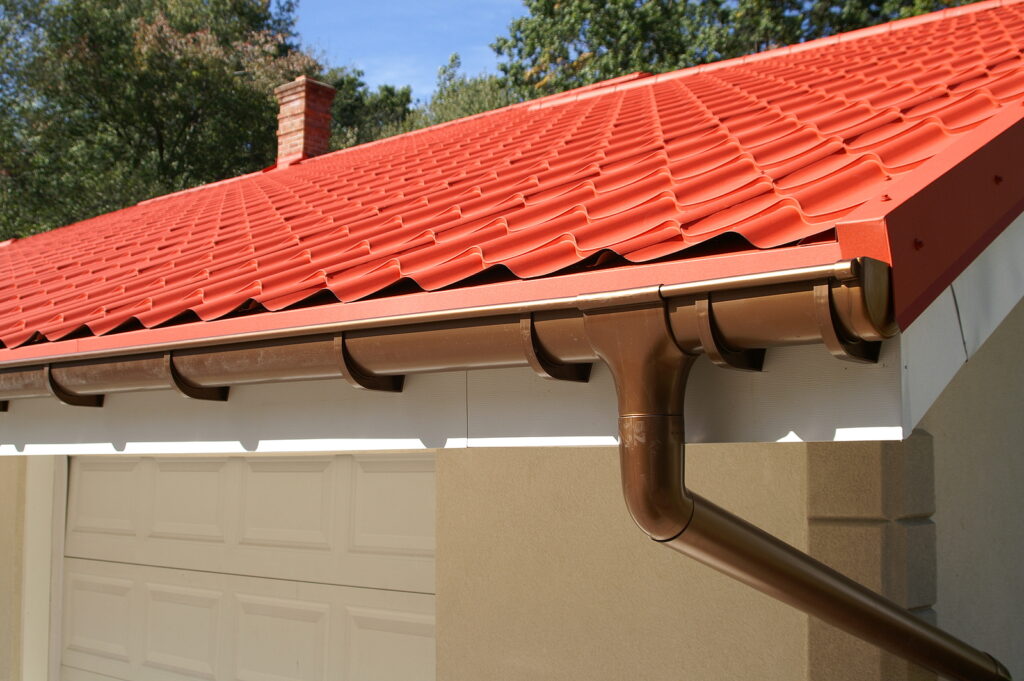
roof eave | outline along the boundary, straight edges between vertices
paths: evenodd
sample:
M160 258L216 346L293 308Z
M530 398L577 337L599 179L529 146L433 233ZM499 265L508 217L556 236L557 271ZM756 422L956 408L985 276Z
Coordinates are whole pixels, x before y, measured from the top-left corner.
M329 333L339 329L380 328L420 321L495 315L565 305L575 297L656 286L689 286L698 288L722 279L760 276L782 271L831 266L845 259L837 241L685 260L629 266L529 280L517 280L485 285L417 293L280 311L27 345L0 350L0 369L54 362L127 356L171 349L211 347L249 341L298 337Z

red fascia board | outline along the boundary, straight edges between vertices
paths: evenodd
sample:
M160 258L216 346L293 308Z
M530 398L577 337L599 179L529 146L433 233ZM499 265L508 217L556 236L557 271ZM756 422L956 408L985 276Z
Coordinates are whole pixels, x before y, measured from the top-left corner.
M958 164L948 172L896 208L888 217L897 323L906 329L924 310L1024 209L1024 121L1020 121Z
M691 260L627 266L604 270L528 280L516 280L494 284L411 294L345 303L340 303L254 315L28 345L0 350L0 368L82 358L143 353L150 347L172 344L188 347L219 345L246 341L248 336L279 332L280 336L317 333L317 327L328 328L333 325L399 318L405 316L498 305L528 305L539 301L652 286L696 283L720 278L768 273L782 270L835 264L844 258L837 241L799 246L697 258Z
M836 227L844 258L869 255L892 265L894 312L898 326L904 331L1002 231L1024 208L1024 122L1019 104L1006 108L918 168L895 181L884 196L866 204Z

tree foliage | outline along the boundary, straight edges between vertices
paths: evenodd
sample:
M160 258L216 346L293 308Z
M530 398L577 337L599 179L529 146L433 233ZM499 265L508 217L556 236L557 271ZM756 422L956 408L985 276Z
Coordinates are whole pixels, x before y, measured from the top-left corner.
M319 79L336 88L337 92L332 108L332 147L344 148L371 141L404 131L407 120L412 112L412 95L410 86L398 87L391 85L381 85L375 90L370 90L362 79L364 74L361 70L345 67L331 69Z
M458 53L452 53L448 63L439 69L435 91L428 101L420 110L423 125L433 125L500 108L519 100L502 79L490 74L467 75L461 71L461 60Z
M69 0L54 4L4 1L0 22L5 29L23 37L20 53L10 55L9 82L2 85L10 91L2 125L8 133L0 147L0 235L23 235L129 205L145 198L258 169L274 162L277 107L272 88L302 73L314 73L320 66L292 44L293 3L272 6L260 0L139 0Z
M702 2L659 0L525 0L528 15L511 21L508 35L497 39L492 47L505 61L499 66L511 86L526 97L548 94L640 70L670 70L687 64L713 60L722 53L726 36L724 11L717 0Z
M412 103L411 88L382 85L371 91L361 79L363 74L360 70L346 68L332 69L323 80L333 85L338 90L332 110L332 145L336 148L343 148L449 121L502 107L519 100L502 79L492 74L468 75L461 71L461 61L458 53L450 55L448 63L439 69L435 92L423 102Z
M523 0L529 14L511 21L508 34L498 38L492 47L503 61L499 66L510 87L521 97L536 97L638 71L663 72L791 44L967 2L971 0L679 0Z

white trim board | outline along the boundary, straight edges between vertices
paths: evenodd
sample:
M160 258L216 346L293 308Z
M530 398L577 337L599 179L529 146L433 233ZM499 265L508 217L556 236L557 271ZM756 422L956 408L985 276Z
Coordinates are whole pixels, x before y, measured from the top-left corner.
M52 551L52 530L54 523L54 484L56 461L55 457L29 457L26 463L22 597L22 654L22 679L43 679L47 677L49 648Z
M1024 213L1009 225L900 336L902 425L904 437L908 436L959 370L980 348L1024 296Z
M543 380L526 368L411 376L402 394L375 394L353 389L340 380L235 387L227 403L192 402L168 390L109 395L102 409L73 408L47 398L15 401L0 419L0 454L120 454L143 455L377 451L509 447L613 446L617 445L617 416L614 384L606 367L597 364L587 385ZM695 442L847 439L872 428L899 429L899 346L889 342L878 365L864 366L837 361L821 346L782 348L769 353L764 373L727 371L700 359L691 374L686 411L689 440Z

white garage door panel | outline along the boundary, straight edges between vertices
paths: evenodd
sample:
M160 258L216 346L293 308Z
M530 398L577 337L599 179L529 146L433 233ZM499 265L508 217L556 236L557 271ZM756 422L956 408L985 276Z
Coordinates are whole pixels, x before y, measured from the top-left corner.
M61 671L61 681L121 681L121 680L108 676L84 670L69 668L71 667L63 667Z
M106 681L110 679L160 681L223 679L246 681L427 681L434 679L434 597L430 595L286 581L74 559L66 559L62 680L67 681Z
M346 585L432 593L434 589L434 459L432 454L377 454L310 457L143 458L90 456L73 458L71 468L66 556Z

